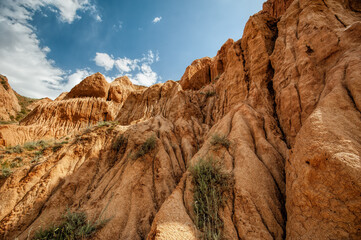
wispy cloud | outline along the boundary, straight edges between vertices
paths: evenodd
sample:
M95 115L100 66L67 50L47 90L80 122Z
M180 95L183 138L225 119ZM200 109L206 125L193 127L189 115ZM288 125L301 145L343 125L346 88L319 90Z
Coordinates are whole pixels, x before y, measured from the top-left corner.
M95 63L99 66L104 68L107 72L115 67L118 71L120 75L127 75L133 83L141 85L149 86L155 83L159 78L158 74L152 70L151 65L155 62L159 61L159 54L154 54L150 49L143 57L138 59L120 58L115 59L112 55L108 55L107 53L96 53L96 57L94 59Z
M159 17L155 17L152 22L155 24L161 21L162 19L162 18L160 15Z
M117 31L121 30L123 27L123 23L124 22L120 21L118 23L113 25L113 28Z
M55 13L62 22L71 24L75 19L81 18L76 12L83 11L87 11L92 15L96 14L96 7L87 0L0 0L0 73L7 76L12 86L15 90L24 95L32 97L45 97L43 96L55 97L61 93L67 85L74 81L75 76L84 76L86 70L78 70L73 74L56 66L53 60L48 58L47 55L51 50L48 46L42 46L33 26L31 25L31 21L35 12L47 7Z

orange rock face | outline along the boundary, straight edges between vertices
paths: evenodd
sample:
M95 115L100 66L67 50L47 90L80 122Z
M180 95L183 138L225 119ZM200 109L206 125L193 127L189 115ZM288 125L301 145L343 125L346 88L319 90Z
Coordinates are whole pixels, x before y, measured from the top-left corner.
M25 239L33 234L35 230L60 220L62 213L68 209L86 212L90 219L104 218L109 220L92 239L202 239L202 234L196 226L192 174L188 169L202 159L211 157L220 161L223 169L231 176L232 186L226 194L226 203L218 210L223 226L221 230L223 239L361 239L361 162L360 158L361 146L361 20L359 1L303 0L268 0L261 12L252 16L246 25L242 39L235 41L229 39L213 58L203 58L195 61L187 68L180 82L169 81L146 88L133 85L126 76L109 83L98 73L85 79L63 98L37 106L19 125L0 126L0 141L13 145L31 140L67 136L69 142L58 151L46 151L39 162L18 167L9 177L0 180L0 239ZM227 145L215 145L213 139L215 135L222 136L228 141ZM30 154L14 155L3 152L4 158L11 160L20 155L25 158ZM106 120L115 120L112 124L102 126L95 123ZM154 148L145 149L144 144L153 138Z
M1 98L0 105L0 120L4 121L8 121L12 119L10 118L15 118L16 114L21 110L21 108L18 102L18 100L14 92L9 84L7 79L4 75L0 75L0 79L1 83L0 88L0 100Z
M76 98L89 97L102 98L107 99L108 95L108 91L110 86L103 75L99 73L96 73L92 75L83 80L82 82L77 85L68 93L64 99Z

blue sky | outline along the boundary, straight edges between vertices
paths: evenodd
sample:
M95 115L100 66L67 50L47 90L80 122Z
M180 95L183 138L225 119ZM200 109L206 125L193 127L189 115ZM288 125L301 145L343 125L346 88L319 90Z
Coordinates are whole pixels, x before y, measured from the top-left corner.
M241 39L244 26L250 16L261 10L263 0L246 1L240 0L120 0L0 0L0 73L7 76L14 89L25 96L54 98L64 91L68 91L85 77L96 72L101 72L109 82L122 75L128 75L135 84L148 85L169 80L179 80L187 67L195 59L207 56L213 57L228 38Z

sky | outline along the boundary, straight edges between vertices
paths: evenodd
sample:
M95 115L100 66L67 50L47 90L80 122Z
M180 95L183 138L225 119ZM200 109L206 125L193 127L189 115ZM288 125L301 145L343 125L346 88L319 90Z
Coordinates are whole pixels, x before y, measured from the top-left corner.
M245 25L249 17L262 9L262 0L119 0L0 0L0 74L5 75L13 89L24 96L38 98L48 97L55 99L61 92L68 91L86 77L100 71L109 82L120 76L127 75L134 84L148 86L169 80L179 80L187 67L193 60L207 56L213 57L228 38L240 39Z

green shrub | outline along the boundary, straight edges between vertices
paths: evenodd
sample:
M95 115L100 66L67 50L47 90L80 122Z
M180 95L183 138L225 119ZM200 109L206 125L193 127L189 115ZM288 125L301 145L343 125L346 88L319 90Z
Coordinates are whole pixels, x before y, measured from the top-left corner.
M12 171L8 163L6 162L5 162L1 164L1 170L0 179L3 179L9 177L12 173Z
M23 165L22 161L23 163L23 159L21 157L17 157L11 162L10 167L11 168L16 168L21 166Z
M93 222L89 221L86 214L82 212L76 213L78 212L72 212L68 211L63 217L63 221L59 225L55 225L51 226L46 229L41 229L34 234L33 240L50 240L48 239L55 240L79 240L91 237L96 231L103 227L106 221L100 221L102 222L97 221Z
M37 146L37 142L29 142L25 143L23 147L25 148L23 149L27 149L25 150L31 151L36 149L38 145Z
M153 135L147 139L141 146L135 154L134 159L138 159L138 158L143 156L145 155L156 147L156 137Z
M211 145L215 146L219 145L217 146L222 146L228 149L230 145L230 141L228 140L226 136L215 134L212 137L211 142L210 140Z
M19 145L16 146L11 149L13 153L22 153L23 151L22 147Z
M128 141L128 140L123 134L116 138L117 139L113 142L112 149L114 150L118 152L119 152L119 150L123 148L124 149L126 148Z
M98 122L97 126L100 127L106 126L107 127L111 125L111 122L105 121L101 121L99 122Z
M223 171L219 162L209 157L205 160L201 158L190 170L192 176L194 199L193 209L196 216L195 222L198 229L203 232L203 239L212 240L221 239L222 233L223 223L219 215L219 209L224 206L226 199L225 194L230 191L232 182L231 179L231 175L226 173Z
M56 152L62 148L62 144L60 143L55 143L53 147L52 146L52 151L55 152Z

